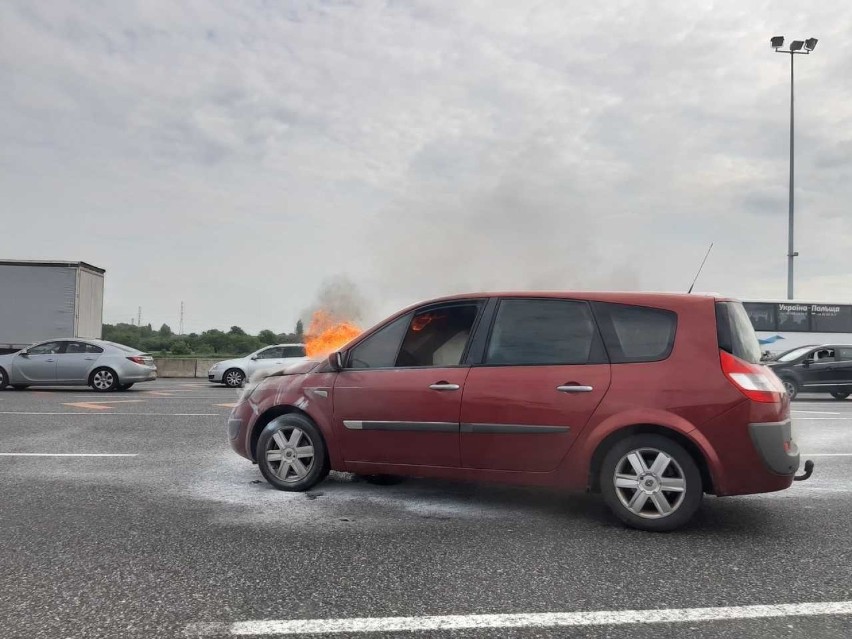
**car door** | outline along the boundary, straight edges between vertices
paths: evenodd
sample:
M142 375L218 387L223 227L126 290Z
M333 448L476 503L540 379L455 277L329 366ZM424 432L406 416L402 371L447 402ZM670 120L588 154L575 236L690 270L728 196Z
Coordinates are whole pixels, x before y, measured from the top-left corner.
M588 302L555 299L518 298L500 300L481 365L472 368L466 382L461 416L460 451L462 466L470 468L541 472L552 471L558 466L604 396L610 384L610 367Z
M103 348L95 345L83 342L66 342L65 348L57 356L57 363L56 374L57 382L87 384L90 371L103 354Z
M279 346L272 346L257 353L250 358L246 366L246 374L249 378L256 372L260 370L265 370L278 367L283 365L283 348Z
M56 381L56 371L58 356L65 343L57 340L36 345L27 349L15 357L11 373L12 383L51 383Z
M459 467L459 420L463 393L469 370L463 359L476 321L484 305L479 299L424 307L390 322L360 342L347 353L345 367L336 377L333 391L334 421L346 461L354 463L377 463L448 467Z
M835 368L836 364L834 354L834 349L827 347L821 347L816 349L805 358L800 365L800 374L802 381L801 386L817 389L835 384Z
M831 377L833 383L839 385L848 386L852 386L852 346L842 347L844 346L834 347L834 360Z

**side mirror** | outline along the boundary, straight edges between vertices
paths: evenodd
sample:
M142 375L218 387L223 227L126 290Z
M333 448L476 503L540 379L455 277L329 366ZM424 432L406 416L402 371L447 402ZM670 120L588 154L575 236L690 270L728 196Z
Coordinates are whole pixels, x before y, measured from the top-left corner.
M23 357L28 357L29 355L28 351L25 349L18 353Z
M328 356L328 362L330 366L334 372L340 372L344 367L344 354L340 351L332 353Z
M253 361L254 361L258 360L258 356L257 355L253 355L250 359Z

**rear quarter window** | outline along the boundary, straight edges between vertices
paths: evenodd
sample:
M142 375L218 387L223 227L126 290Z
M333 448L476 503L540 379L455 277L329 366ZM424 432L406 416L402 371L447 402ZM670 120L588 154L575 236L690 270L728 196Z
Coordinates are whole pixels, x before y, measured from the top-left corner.
M761 357L760 346L748 314L740 302L716 302L717 337L719 348L745 361L755 364L760 363Z
M631 363L660 361L669 357L673 348L677 326L677 315L673 311L656 308L622 304L595 302L592 307L598 320L611 363Z

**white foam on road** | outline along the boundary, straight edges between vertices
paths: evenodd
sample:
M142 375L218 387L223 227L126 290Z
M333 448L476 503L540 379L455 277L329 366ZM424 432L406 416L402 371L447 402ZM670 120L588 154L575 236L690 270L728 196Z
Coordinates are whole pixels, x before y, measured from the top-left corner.
M241 635L304 635L350 633L446 631L468 629L529 628L654 624L809 616L852 615L852 601L695 608L515 614L483 614L432 616L278 620L255 620L230 623L206 623L190 624L185 630L186 636Z

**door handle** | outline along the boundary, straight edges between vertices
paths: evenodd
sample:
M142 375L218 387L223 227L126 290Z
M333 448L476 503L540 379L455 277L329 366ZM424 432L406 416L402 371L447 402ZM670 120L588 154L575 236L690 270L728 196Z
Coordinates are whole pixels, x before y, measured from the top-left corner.
M577 393L590 392L594 390L592 386L573 384L564 384L566 385L561 385L555 388L557 391L565 393Z
M430 385L429 388L433 390L442 391L452 391L459 390L460 386L457 384L453 384L446 382L442 381Z
M85 357L84 360L94 360L97 358L93 357Z
M49 358L44 360L46 362L55 362L56 360L52 358Z

